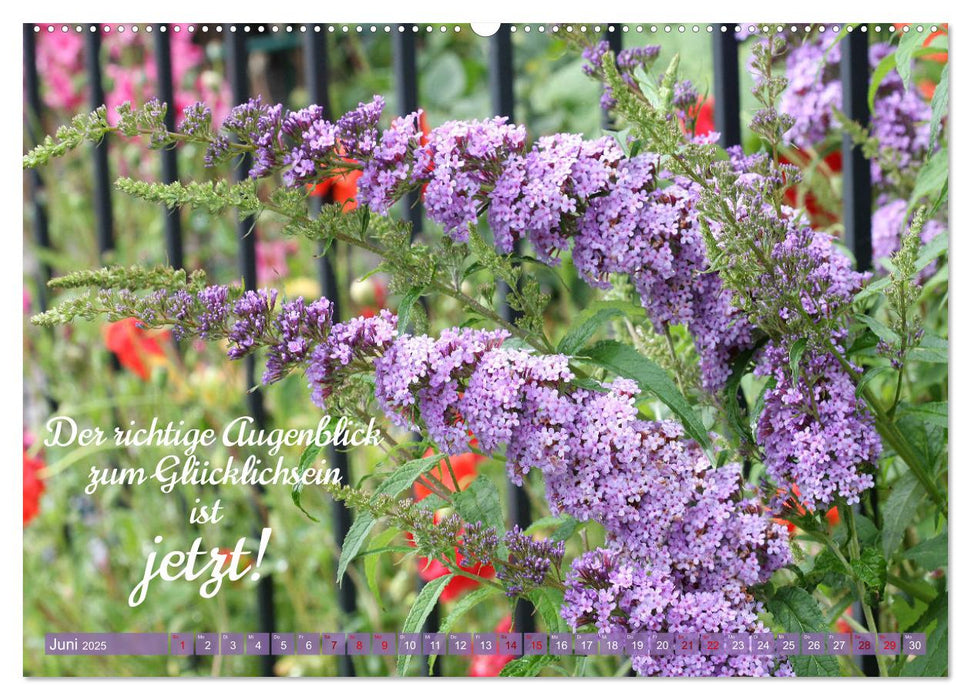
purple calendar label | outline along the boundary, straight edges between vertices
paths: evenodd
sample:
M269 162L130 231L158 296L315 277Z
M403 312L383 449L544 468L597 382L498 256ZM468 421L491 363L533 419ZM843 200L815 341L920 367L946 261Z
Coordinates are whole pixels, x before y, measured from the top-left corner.
M877 655L898 655L901 651L901 635L898 633L879 633L877 637Z
M552 633L549 637L549 644L550 654L558 656L563 656L572 655L573 651L573 635L566 633Z
M472 654L472 635L468 633L448 633L448 655L469 656Z
M346 651L347 639L345 633L322 633L321 650L322 655L341 656L346 655Z
M234 633L222 633L220 636L220 653L223 655L242 655L244 651L244 643L242 634Z
M524 651L525 655L543 655L548 653L548 639L546 633L526 633L524 636Z
M422 654L427 655L440 655L445 653L446 649L446 635L442 633L422 633Z
M707 656L726 655L726 644L725 635L714 633L702 633L700 636L700 642L699 646L701 653Z
M627 635L623 633L613 633L602 637L600 645L601 649L601 654L605 655L614 656L624 655L626 652Z
M352 633L347 636L347 655L368 655L370 652L371 635L367 633Z
M902 652L907 655L922 656L926 654L926 635L923 633L904 633L902 640Z
M56 633L45 635L45 654L50 655L75 655L96 656L119 655L167 655L169 651L169 636L165 633Z
M680 633L676 633L674 639L675 655L695 655L700 653L700 648L699 646L700 638L698 634Z
M651 655L662 656L670 655L675 653L675 636L670 633L657 633L652 636L651 641Z
M745 655L750 653L750 635L743 633L730 633L725 636L725 650L728 655Z
M797 633L784 633L776 635L776 641L775 645L776 653L786 655L800 655L800 635Z
M774 654L775 644L775 639L773 633L757 633L751 635L750 646L750 653L759 656L768 656Z
M852 655L852 635L849 633L828 633L828 654L836 656Z
M396 635L393 633L376 633L372 635L372 654L380 656L396 655L395 642Z
M802 636L802 653L805 655L826 655L826 635L823 633L804 633Z
M271 650L273 655L277 656L290 655L294 654L295 643L293 634L277 633L271 633Z
M853 654L864 656L871 655L875 655L876 651L876 635L867 633L852 633L852 638Z
M183 633L175 633L171 635L170 644L171 655L188 656L194 654L194 638L192 635Z
M398 653L404 655L416 655L421 653L422 642L420 633L398 633Z
M498 646L500 653L504 655L521 656L523 652L523 637L522 633L499 633Z
M627 635L626 648L628 656L640 656L649 655L651 650L651 633L633 633Z
M488 656L497 654L498 644L498 637L496 633L475 633L473 636L473 652L477 655L484 655Z
M246 636L246 648L245 653L248 655L269 655L270 651L270 635L267 633L248 633Z
M202 656L213 656L218 654L219 646L219 639L217 633L197 633L195 636L195 654Z
M577 634L574 638L574 650L576 655L599 655L599 637L595 634Z
M296 636L296 649L298 655L318 655L320 652L320 633L298 633Z

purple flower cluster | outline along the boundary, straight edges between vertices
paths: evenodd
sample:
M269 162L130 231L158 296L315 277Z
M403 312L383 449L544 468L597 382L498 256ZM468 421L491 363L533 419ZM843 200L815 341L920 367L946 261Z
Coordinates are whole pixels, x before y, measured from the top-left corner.
M552 567L559 567L565 552L565 543L546 540L537 540L522 531L518 525L514 525L512 529L505 534L503 540L508 552L507 560L497 567L497 577L505 584L507 597L519 596L543 584Z
M872 216L872 247L875 266L878 270L886 271L880 259L888 258L899 250L905 229L912 221L907 217L908 203L905 199L886 199L879 203ZM933 219L924 223L920 236L921 243L926 244L947 230L945 224L939 220ZM919 273L919 279L924 282L937 270L937 262L927 267Z
M820 38L793 46L786 59L786 74L789 84L780 101L780 110L794 118L795 124L787 135L797 147L804 148L818 146L836 129L834 110L842 109L842 89L839 77L840 45L836 39ZM894 167L906 172L921 163L930 145L930 107L913 86L907 89L896 71L891 71L882 79L876 94L871 122L872 134L880 142L881 149L891 152ZM872 69L894 49L883 43L870 46L870 64ZM878 158L871 163L873 181L879 186L890 184Z
M760 607L753 604L742 590L680 590L674 579L666 572L629 556L614 546L588 552L575 559L567 580L563 613L575 628L593 624L601 634L654 631L695 634L706 632L722 634L732 632L756 633L769 631L757 617ZM643 676L706 677L749 676L794 676L788 662L769 657L681 655L632 656L633 669Z
M395 340L375 363L376 397L398 425L414 425L420 416L429 426L429 434L448 452L466 451L473 437L484 452L505 451L509 478L518 484L532 468L543 471L551 510L602 524L608 532L608 545L619 560L630 563L616 585L636 591L615 601L587 583L575 565L563 613L574 626L596 621L602 631L763 631L748 587L762 582L791 559L785 529L769 520L755 499L743 495L740 465L730 464L714 470L698 445L686 439L678 423L640 421L634 404L639 388L630 380L617 380L605 391L573 387L565 356L538 356L499 345L504 335L466 329L449 331L438 339L405 335ZM547 575L546 558L518 532L506 537L512 560L530 563L509 570L511 586L526 588ZM766 674L777 671L775 661L756 658L712 658L694 669L699 674ZM641 673L672 674L684 671L683 660L651 661L636 661ZM704 608L716 614L695 615Z
M236 302L232 308L236 319L229 333L230 346L227 355L232 359L240 359L263 344L271 327L271 321L278 294L276 290L262 289L258 291L246 291Z
M356 317L346 322L335 324L326 339L315 346L308 356L306 374L312 392L311 398L315 405L324 408L328 399L339 385L344 376L353 371L352 363L359 360L364 368L368 368L372 362L386 351L397 335L397 316L384 308L379 314L371 317Z
M333 317L333 306L329 300L323 297L307 306L302 297L283 304L275 320L276 329L279 340L268 352L265 371L262 380L264 384L269 384L280 380L292 367L303 362L314 346L326 340L330 331Z
M851 503L859 501L860 494L874 485L873 472L881 450L881 443L875 429L873 419L856 393L856 385L831 353L808 354L801 359L799 377L794 381L787 348L777 343L769 343L763 352L755 373L771 378L774 384L764 395L764 409L758 420L756 437L764 452L764 461L768 475L780 486L796 485L808 510L828 507L839 496Z
M629 274L657 330L683 323L696 338L705 389L715 392L723 386L732 356L751 342L751 328L740 318L717 274L707 272L708 263L695 208L696 190L682 183L662 183L657 156L646 154L627 159L613 137L586 140L570 133L543 137L527 148L525 128L500 118L485 121L449 122L423 136L419 113L397 118L383 133L376 127L384 102L378 97L330 123L318 106L284 114L256 99L233 110L224 126L238 138L258 146L253 176L281 167L285 182L292 185L315 181L335 168L360 167L357 201L383 214L405 193L423 187L427 213L456 241L466 241L469 227L485 212L498 250L511 253L517 240L527 239L541 260L555 265L560 256L570 251L585 280L604 287L610 274ZM656 58L656 46L624 51L620 60L624 67L632 68ZM689 85L678 84L677 99L693 103L696 97Z
M501 345L508 337L508 332L467 329L446 329L437 340L426 336L401 336L375 363L376 384L375 395L379 403L397 425L416 430L418 415L422 418L431 438L445 451L454 454L466 451L469 439L467 421L464 408L467 401L461 394L463 386L487 354Z

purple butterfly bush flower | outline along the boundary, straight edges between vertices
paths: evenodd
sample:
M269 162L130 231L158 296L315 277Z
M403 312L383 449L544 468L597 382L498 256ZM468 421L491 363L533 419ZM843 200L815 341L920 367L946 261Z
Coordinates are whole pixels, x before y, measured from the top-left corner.
M882 448L872 416L856 393L856 384L831 354L811 354L801 359L799 376L794 380L787 347L771 342L763 352L755 373L770 378L774 383L764 396L764 409L757 421L756 439L764 451L764 461L768 475L780 486L796 485L806 508L811 511L828 507L840 497L851 503L858 502L863 491L873 487L875 466Z

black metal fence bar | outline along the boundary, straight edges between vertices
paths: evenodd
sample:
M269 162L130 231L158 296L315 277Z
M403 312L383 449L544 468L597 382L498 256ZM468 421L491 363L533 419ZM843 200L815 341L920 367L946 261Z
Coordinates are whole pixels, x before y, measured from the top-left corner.
M23 49L25 77L26 123L31 147L43 141L43 128L41 118L40 82L37 67L35 25L27 23L23 25ZM51 247L48 219L46 187L39 169L35 168L28 172L33 213L34 240L40 251L49 251ZM47 282L53 276L50 264L44 260L38 261L36 303L38 310L42 312L47 310L48 302Z
M165 120L166 128L171 132L175 132L176 120L171 54L171 45L167 25L157 23L154 27L154 43L157 79L158 99L167 105ZM166 249L169 265L174 268L184 268L183 251L183 244L180 209L164 207L163 211L165 232ZM161 174L163 183L172 183L178 181L177 154L173 146L161 150Z
M331 110L328 91L329 73L326 36L322 33L307 31L304 45L304 64L311 102L322 107L325 117L330 118ZM334 322L342 320L339 289L334 265L338 249L332 245L328 252L320 257L318 272L322 295L331 300ZM331 514L335 540L338 545L342 544L352 524L353 516L344 503L334 499ZM338 605L345 622L357 611L356 587L352 579L346 575L338 589ZM329 467L338 470L343 484L352 483L348 453L329 443L326 451ZM354 676L355 670L350 656L337 656L338 675L345 677ZM320 199L315 197L311 205L319 210Z
M229 77L234 104L244 104L249 98L248 73L248 56L242 27L224 25L226 70ZM257 286L256 269L256 237L255 218L243 217L238 221L239 259L244 288L248 290L255 290ZM251 355L245 358L245 375L248 409L258 428L263 428L267 421L262 391L258 387L255 358ZM275 609L273 597L274 586L272 575L263 575L257 583L257 603L259 631L272 632L276 630ZM257 532L268 523L268 516L262 498L265 488L257 485L254 507L261 522ZM239 182L247 178L251 159L248 155L238 159L233 170L234 179ZM274 676L275 657L268 655L260 657L263 676Z
M715 25L713 34L714 110L715 129L721 133L720 144L725 148L741 144L740 103L740 87L738 42L734 29L735 23L720 23ZM726 31L721 31L722 27L726 27Z
M103 256L113 250L115 245L114 239L108 154L108 139L104 139L92 146L94 201L94 210L99 254ZM90 107L93 111L105 104L105 96L103 87L100 54L101 50L101 26L93 25L86 34L85 45L85 55Z
M845 243L856 259L857 269L865 270L872 266L871 222L872 196L870 165L859 146L855 147L849 134L844 133L842 147L843 175L843 200L845 231ZM869 69L867 34L858 30L849 33L841 45L840 73L841 77L843 110L848 117L866 127L870 118L868 101Z
M489 81L492 109L496 115L507 117L510 122L514 121L515 98L514 83L514 60L510 25L502 24L495 34L489 40ZM525 530L531 521L531 510L528 495L524 487L509 482L507 493L508 497L509 521ZM535 631L535 623L528 604L521 599L516 602L513 614L513 627L515 631L524 633ZM505 283L500 283L497 296L499 314L508 321L514 321L518 315L516 311L510 307L507 297L509 290ZM521 247L517 239L514 249L514 254L520 252Z

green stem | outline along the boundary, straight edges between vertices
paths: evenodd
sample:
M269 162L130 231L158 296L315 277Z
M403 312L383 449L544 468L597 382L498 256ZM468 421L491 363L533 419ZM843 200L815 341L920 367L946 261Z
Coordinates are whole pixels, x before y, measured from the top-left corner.
M912 582L906 580L892 573L888 573L887 579L888 583L912 596L917 599L929 604L935 600L935 596L927 592Z
M878 632L877 625L871 608L866 602L866 589L865 585L852 570L852 563L860 560L861 551L856 524L855 513L851 507L844 502L839 505L840 514L847 528L847 549L851 565L851 570L860 603L863 610L869 632L875 636ZM880 675L884 677L888 676L885 658L878 655L877 659Z

